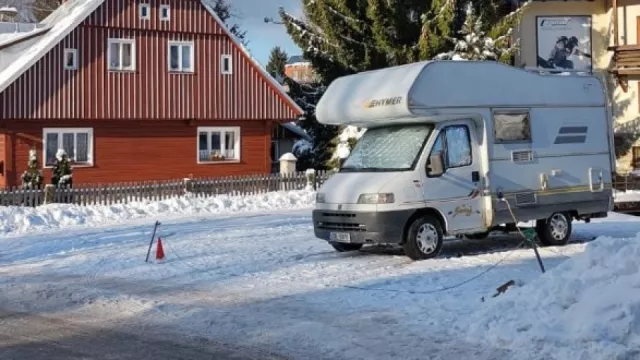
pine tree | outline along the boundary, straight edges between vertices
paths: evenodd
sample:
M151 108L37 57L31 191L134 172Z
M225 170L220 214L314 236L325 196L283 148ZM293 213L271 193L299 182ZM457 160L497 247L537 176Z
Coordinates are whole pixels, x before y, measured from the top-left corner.
M38 22L44 19L54 11L60 6L61 2L60 0L33 0L33 14Z
M0 0L0 7L15 7L18 11L18 16L14 19L6 19L3 21L34 22L39 22L45 18L61 4L61 0Z
M43 176L41 171L38 165L37 152L35 148L31 148L29 152L29 159L28 166L27 170L23 173L22 178L22 184L23 188L30 189L36 189L41 187L43 183Z
M72 171L70 162L69 158L67 154L63 149L59 149L56 155L56 159L53 166L52 171L52 184L56 186L72 186Z
M285 67L287 63L288 59L288 54L279 47L275 46L271 51L268 63L267 62L266 68L267 72L272 76L276 78L284 78L285 72Z
M229 1L230 0L216 0L213 4L213 10L228 28L233 35L240 40L242 44L246 46L248 43L246 36L246 31L242 31L237 23L229 24L230 20L238 17Z
M511 43L511 28L507 29L506 33L494 39L486 33L483 19L477 15L471 2L467 6L465 21L459 33L460 37L448 39L454 44L454 48L446 52L437 55L435 59L444 60L487 60L509 62L518 49L518 42ZM499 31L489 29L488 31L495 33Z
M327 164L331 158L336 144L334 140L337 133L337 128L333 126L327 126L319 123L315 116L315 105L319 100L327 88L320 83L302 84L298 83L287 77L284 81L289 88L289 93L291 97L295 99L298 104L304 111L302 118L296 123L308 132L307 133L313 138L312 148L309 152L305 149L294 153L298 159L297 164L297 170L302 171L311 168L318 170L327 170Z
M512 29L520 20L523 7L511 13L511 3L503 0L484 0L476 2L461 0L301 0L305 19L296 18L281 8L279 13L280 18L292 40L303 50L303 56L311 62L323 86L330 84L335 78L349 74L419 61L443 58L456 48L457 42L452 41L466 25L473 24L475 33L482 33L488 45L492 45L499 61L510 63L514 47L508 42ZM314 139L314 147L329 146L332 153L339 141L336 137L342 129L335 128L322 133L332 139ZM303 126L318 126L309 119ZM293 97L299 104L309 100ZM481 22L468 19L469 15L477 17ZM474 11L468 12L470 6ZM483 50L492 46L484 46ZM311 129L305 128L311 134Z

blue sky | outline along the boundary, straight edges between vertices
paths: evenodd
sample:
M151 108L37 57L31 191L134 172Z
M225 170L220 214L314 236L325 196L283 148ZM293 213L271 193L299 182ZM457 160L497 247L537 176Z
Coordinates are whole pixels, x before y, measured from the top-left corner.
M278 7L282 6L289 12L297 16L301 16L302 12L301 0L233 0L231 2L241 17L237 21L243 29L247 31L247 35L249 42L248 47L254 57L265 67L268 60L270 50L275 46L279 46L285 50L290 56L295 55L300 55L301 51L291 40L284 29L282 25L264 23L264 17L270 17L279 20L278 13Z

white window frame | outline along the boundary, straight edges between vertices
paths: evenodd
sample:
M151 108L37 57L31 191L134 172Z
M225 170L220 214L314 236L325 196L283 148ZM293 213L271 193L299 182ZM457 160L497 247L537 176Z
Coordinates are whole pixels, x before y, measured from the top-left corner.
M63 62L64 70L77 70L78 68L78 50L74 48L65 48L63 52ZM73 65L69 66L67 64L67 56L68 54L72 54L73 58Z
M93 128L43 128L42 134L43 136L42 163L44 168L52 168L54 165L47 165L47 134L54 133L58 133L58 149L62 148L63 134L68 133L74 133L74 150L73 167L94 167L94 156L93 151L94 141ZM88 133L87 150L87 162L75 163L75 157L77 153L77 133Z
M225 54L221 56L221 62L220 67L221 65L221 73L224 75L231 75L233 72L233 65L232 56L229 54ZM224 66L225 60L228 60L229 67L226 70Z
M176 73L193 73L195 68L195 58L194 53L195 45L193 41L168 41L168 68L169 72ZM171 69L171 46L178 46L179 50L179 69ZM190 47L191 67L189 68L183 68L182 59L182 52L185 45Z
M170 5L166 4L162 4L164 5L160 5L159 10L159 17L161 21L170 21L171 15L171 10ZM164 17L163 15L165 9L167 12L167 17Z
M210 164L239 163L241 160L241 128L237 126L235 127L198 127L196 135L196 156L197 164ZM234 158L232 159L202 161L200 158L200 133L205 132L207 133L207 151L211 152L211 132L221 132L220 141L221 150L226 148L226 138L225 133L230 132L235 133Z
M139 6L139 16L141 20L150 20L151 16L151 7L149 3L140 3ZM147 14L145 17L143 14L143 9L146 9Z
M136 42L134 38L109 38L107 46L107 67L109 71L136 71ZM111 50L112 44L117 44L121 46L127 44L131 45L131 67L126 68L121 65L123 64L122 57L123 51L120 51L119 67L112 67L110 60L111 58Z

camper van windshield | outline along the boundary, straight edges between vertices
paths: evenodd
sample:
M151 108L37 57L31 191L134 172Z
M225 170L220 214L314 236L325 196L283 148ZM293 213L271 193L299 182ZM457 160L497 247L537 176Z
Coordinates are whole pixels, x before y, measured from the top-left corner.
M427 139L433 128L431 124L422 124L418 125L413 125L397 126L368 129L356 145L340 170L344 172L373 171L397 171L410 170L414 165Z

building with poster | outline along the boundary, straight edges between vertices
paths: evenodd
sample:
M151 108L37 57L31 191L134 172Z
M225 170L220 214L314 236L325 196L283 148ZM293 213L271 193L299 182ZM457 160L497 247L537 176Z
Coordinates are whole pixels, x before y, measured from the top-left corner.
M611 101L612 114L615 125L616 137L615 141L618 154L618 172L640 171L640 89L638 85L640 78L640 0L534 1L529 5L515 34L520 40L520 50L515 62L515 66L532 67L547 69L595 72L605 79Z

